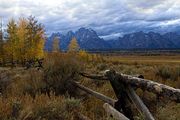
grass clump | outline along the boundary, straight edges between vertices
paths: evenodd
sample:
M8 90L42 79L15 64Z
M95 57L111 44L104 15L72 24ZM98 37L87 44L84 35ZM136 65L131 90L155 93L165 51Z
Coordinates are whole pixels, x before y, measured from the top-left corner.
M4 93L3 94L7 96L21 96L27 94L31 95L33 98L38 93L43 92L43 91L46 87L47 86L43 79L43 75L44 75L42 71L39 71L35 69L30 69L27 71L24 72L26 73L23 73L17 77L14 78L7 87Z
M160 107L157 112L158 112L157 115L158 115L157 118L159 120L179 120L180 116L179 112L180 114L180 104L178 103L179 104L170 103L168 104L164 107Z
M169 66L165 65L161 66L159 66L155 68L155 72L156 76L158 76L162 78L163 79L165 79L178 80L178 79L180 76L180 66L175 67L173 68Z
M3 120L71 120L69 119L76 120L76 115L77 117L78 112L80 112L82 106L81 105L79 100L77 99L71 98L67 98L63 96L55 96L55 95L51 93L49 97L49 95L41 94L35 96L37 97L33 98L30 96L26 95L19 98L15 97L11 97L5 98L0 97L0 107L4 108L2 109L0 109L0 119Z
M171 71L169 67L167 66L160 66L162 67L158 67L156 70L156 75L162 77L163 79L167 79L171 77Z

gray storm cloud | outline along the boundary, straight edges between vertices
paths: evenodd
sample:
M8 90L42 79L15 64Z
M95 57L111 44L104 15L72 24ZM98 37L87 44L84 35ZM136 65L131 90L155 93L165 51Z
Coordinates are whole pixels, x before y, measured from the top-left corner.
M0 0L0 16L2 16L5 24L7 23L10 18L15 18L17 19L22 16L27 17L31 15L35 16L38 20L44 24L46 29L47 33L58 32L65 32L69 30L75 30L81 27L89 27L96 30L100 36L105 37L103 38L116 37L119 35L123 35L124 33L128 33L138 31L149 31L164 32L175 31L180 29L180 0L128 0L76 0L15 0Z

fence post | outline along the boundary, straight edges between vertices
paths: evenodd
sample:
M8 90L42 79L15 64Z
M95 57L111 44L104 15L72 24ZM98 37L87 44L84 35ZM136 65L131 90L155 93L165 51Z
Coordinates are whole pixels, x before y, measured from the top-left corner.
M105 70L105 75L109 80L118 100L119 101L115 102L114 108L120 112L122 111L123 114L131 120L134 120L133 115L131 109L131 107L130 102L128 96L126 92L125 85L118 80L119 78L119 76L117 76L115 71L113 70L107 70L106 72Z

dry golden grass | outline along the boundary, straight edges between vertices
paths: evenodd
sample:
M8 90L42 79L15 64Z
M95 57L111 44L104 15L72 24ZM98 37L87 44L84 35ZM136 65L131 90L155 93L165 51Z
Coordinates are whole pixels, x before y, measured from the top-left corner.
M94 64L91 66L91 70L88 72L92 72L95 73L95 71L101 72L107 69L114 69L119 72L129 74L135 75L137 74L141 74L147 79L156 81L176 88L180 88L180 56L104 56L103 59L105 61L98 61ZM178 114L180 111L179 107L175 107L180 105L178 104L167 104L167 101L168 102L172 103L166 99L161 98L159 103L158 103L155 95L149 92L145 92L141 91L141 92L137 91L137 92L148 106L151 111L156 118L160 120L164 120L166 116L162 116L162 111L157 108L162 107L164 111L167 111L169 115L174 116L170 119L175 118L172 120L176 120L179 116ZM104 82L97 84L96 82L92 82L90 83L86 81L88 80L83 80L85 81L81 83L91 88L94 90L104 94L113 98L115 98L115 96L111 87L108 82ZM101 113L103 117L104 116L102 106L103 102L101 102L97 105L101 105L99 107L93 108L92 106L92 109L100 109L97 111L101 111L98 115ZM142 119L142 118L137 111L135 111L136 115L136 119ZM93 105L93 101L97 101L99 102L99 100L95 100L94 97L92 101L88 99L87 103L86 104L92 103ZM168 110L169 107L176 108L175 111L174 113L172 109ZM97 112L92 112L93 115L96 116ZM157 114L161 112L161 115Z
M83 91L78 91L70 86L68 86L70 79L79 80L80 83L96 91L113 98L116 99L115 95L111 86L109 82L105 81L99 82L90 80L86 78L79 77L76 73L83 70L91 73L98 73L103 71L107 69L113 69L119 72L130 74L142 74L147 79L153 80L176 88L180 88L180 56L110 56L90 55L83 51L76 56L72 55L60 54L55 53L48 55L45 61L44 70L39 71L35 69L25 70L22 68L0 68L0 77L6 72L6 77L4 78L8 81L4 84L6 85L0 84L3 89L0 99L0 108L0 119L5 120L15 119L34 120L54 120L59 119L66 120L77 119L75 110L87 116L93 120L106 120L107 118L106 114L102 106L103 102L91 96L87 95ZM155 95L149 92L145 92L139 89L136 91L147 105L153 114L159 120L178 120L180 111L179 104L172 102L166 99L161 99L158 102ZM77 99L69 98L68 89L72 90L78 94L74 96ZM141 120L142 116L135 109L134 112L137 120ZM77 75L69 78L64 76L71 76L73 72ZM59 92L62 92L60 96ZM0 82L5 83L1 80ZM58 90L63 89L60 91Z
M169 64L180 65L180 56L176 55L178 56L109 56L105 57L105 60L111 62L119 62L121 65L121 63L124 64L145 64L150 65L165 64Z
M48 95L50 96L43 94L37 94L35 98L30 97L32 96L26 95L19 97L10 97L6 98L0 97L0 108L1 106L0 113L0 119L3 120L72 120L76 120L75 117L78 112L79 110L80 112L81 105L79 100L71 98L66 98L63 96L56 96L53 94Z

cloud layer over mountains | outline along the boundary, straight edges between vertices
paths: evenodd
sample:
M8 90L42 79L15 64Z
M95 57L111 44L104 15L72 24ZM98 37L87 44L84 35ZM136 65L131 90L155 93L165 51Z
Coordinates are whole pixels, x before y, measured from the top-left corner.
M66 32L70 30L75 30L81 27L87 27L92 28L97 31L98 35L104 38L108 38L109 39L115 37L120 36L124 34L139 31L153 31L163 33L173 31L180 31L180 0L97 0L38 0L0 0L0 16L2 16L6 25L7 20L13 17L17 18L21 16L27 17L31 15L36 16L37 19L45 25L47 33L58 32Z

